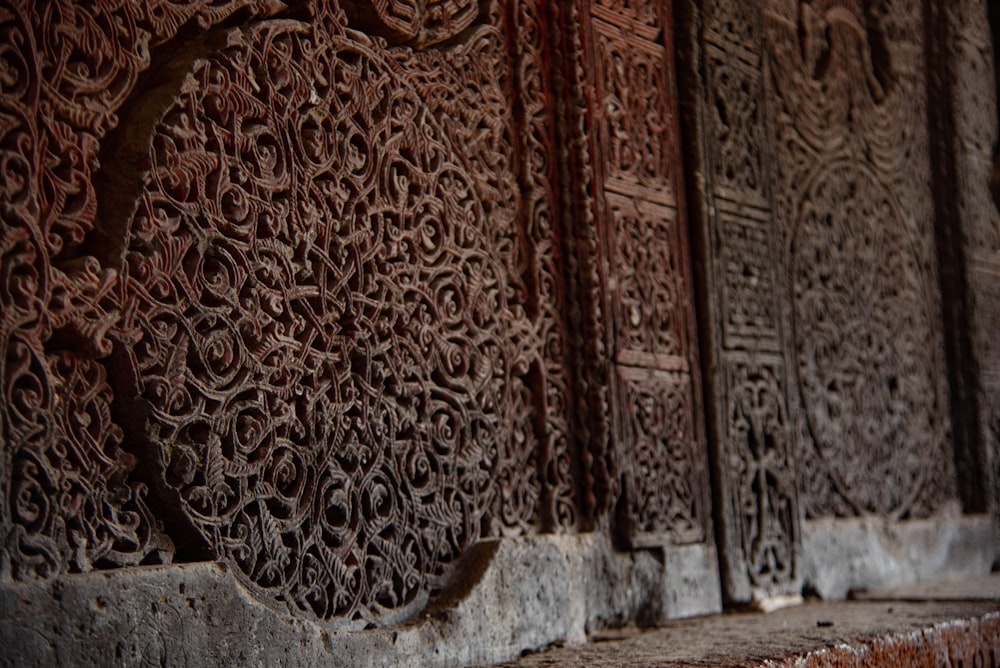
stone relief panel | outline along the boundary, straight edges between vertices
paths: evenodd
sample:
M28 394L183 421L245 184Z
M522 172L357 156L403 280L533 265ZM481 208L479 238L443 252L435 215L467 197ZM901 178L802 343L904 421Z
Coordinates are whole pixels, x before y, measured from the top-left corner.
M670 541L679 544L703 542L707 539L704 518L708 513L702 493L697 487L706 476L699 453L692 452L691 443L696 442L695 426L692 422L694 409L688 374L619 366L619 391L623 403L631 409L621 414L622 424L617 436L630 447L621 520L634 541L663 541L665 533Z
M784 590L796 582L796 564L798 517L796 482L789 472L795 470L788 436L786 399L780 385L784 367L774 361L763 362L750 355L743 359L733 353L731 365L727 369L726 386L729 398L727 420L726 466L735 480L733 500L740 506L729 509L739 520L739 549L744 558L751 587L758 591L771 593Z
M787 395L786 369L781 352L787 344L782 319L777 236L771 207L769 127L765 109L763 39L760 8L750 3L709 1L690 11L685 29L692 54L684 88L689 127L697 130L694 168L707 175L695 192L696 246L701 254L705 332L704 344L709 424L714 470L718 485L715 513L720 541L722 576L726 597L735 603L798 590L799 510Z
M348 629L394 622L423 604L469 545L481 537L576 528L576 460L569 429L570 383L562 325L563 293L547 73L549 33L537 4L381 3L370 25L327 2L289 9L267 3L99 3L90 10L55 1L36 7L3 7L3 62L13 84L3 94L4 253L3 368L7 398L2 413L5 497L3 575L24 578L151 561L215 554L265 603ZM150 64L150 45L168 42L179 30L186 41L172 62ZM209 28L221 21L243 22L242 28Z
M595 231L594 243L580 259L598 272L588 306L595 324L591 333L605 354L590 357L588 375L612 388L606 400L612 420L609 431L590 434L591 458L606 462L599 468L608 481L595 480L595 489L608 488L608 502L595 513L614 511L619 535L630 546L711 542L706 453L704 449L691 274L682 192L677 96L674 80L671 11L669 3L598 3L581 3L577 25L562 25L570 36L579 28L582 60L568 75L588 99L588 108L570 110L584 120L577 132L587 139L586 155L600 156L584 177L593 179L582 216ZM602 444L603 432L610 435L611 451Z
M901 518L926 516L955 495L954 462L951 448L932 204L927 122L923 15L915 3L773 2L766 13L769 107L775 147L774 200L784 256L786 312L791 340L788 360L803 420L799 461L822 472L804 476L803 507L806 517L873 514Z

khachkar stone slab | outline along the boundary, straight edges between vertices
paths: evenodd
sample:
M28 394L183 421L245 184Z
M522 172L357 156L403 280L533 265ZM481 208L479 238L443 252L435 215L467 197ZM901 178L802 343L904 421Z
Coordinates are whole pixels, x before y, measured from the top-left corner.
M829 2L770 3L765 14L766 96L775 156L772 172L775 220L779 230L783 298L790 343L786 348L793 400L789 408L802 418L797 427L798 465L802 475L801 502L806 518L870 514L898 518L926 517L957 496L942 334L928 131L924 15L919 2L898 1L885 3Z
M916 536L899 521L925 517L950 525L958 494L955 464L960 438L952 437L939 271L928 116L928 71L924 6L917 2L803 2L773 2L764 7L728 2L684 3L682 37L686 121L697 131L688 155L705 180L691 189L701 221L696 241L702 264L709 425L717 477L716 508L726 596L736 600L797 589L802 582L832 596L884 578L915 579L946 567L931 554L913 563L883 558L893 540ZM839 554L869 555L873 568L843 570ZM874 522L879 528L859 533L849 517ZM957 562L972 570L983 566L975 555Z
M685 3L679 41L687 54L682 71L686 122L697 134L688 151L694 169L707 176L692 187L696 250L703 258L699 264L703 315L709 428L716 482L716 513L726 598L739 603L799 590L799 510L787 395L787 375L783 350L789 344L782 318L777 233L773 219L767 115L764 106L765 65L761 12L752 2Z
M183 26L195 34L235 15L265 16L277 10L277 3L238 0L231 2L122 3L6 2L0 5L0 68L4 72L0 108L0 261L3 277L0 293L0 376L4 393L0 408L0 530L2 534L0 576L26 578L170 559L174 549L151 508L146 485L132 475L138 456L124 447L122 427L111 417L113 397L106 368L97 360L111 353L119 311L106 301L117 281L114 271L94 258L89 245L101 205L96 187L101 142L119 125L118 111L135 91L139 75L150 66L150 50L172 39Z
M630 546L712 544L707 463L703 433L693 294L682 184L677 99L673 68L672 17L670 2L599 2L574 4L562 24L573 55L564 71L571 89L568 99L582 103L566 112L569 120L580 119L580 125L569 130L569 142L582 145L580 154L596 156L589 164L570 161L571 180L587 184L577 199L573 230L585 335L591 338L582 356L589 366L580 373L591 382L592 409L607 407L607 411L590 422L590 458L595 484L595 520L613 515L619 536Z
M0 575L21 579L150 562L215 557L259 600L278 609L348 629L390 623L422 606L433 587L445 586L460 555L482 537L574 528L577 520L562 312L551 146L552 109L545 101L548 36L537 4L514 2L502 5L379 3L376 12L342 12L334 3L201 3L53 2L4 4L2 130L4 303L0 316L5 403L0 407L3 557ZM149 60L174 50L170 61Z

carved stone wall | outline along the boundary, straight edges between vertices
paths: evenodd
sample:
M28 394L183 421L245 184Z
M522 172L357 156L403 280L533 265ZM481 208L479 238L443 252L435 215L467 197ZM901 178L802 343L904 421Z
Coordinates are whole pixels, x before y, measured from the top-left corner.
M390 626L413 619L436 592L460 598L478 581L502 593L519 564L562 581L538 583L533 620L575 606L566 629L649 621L718 610L719 569L731 602L800 591L817 550L807 531L825 521L883 522L918 541L960 500L967 515L994 510L1000 463L1000 347L1000 223L988 190L997 133L989 37L981 3L931 0L452 0L154 0L0 0L0 592L58 592L61 582L89 571L118 568L117 581L180 582L170 601L185 599L188 585L278 625L292 615L291 634ZM558 641L549 631L512 628L494 646ZM959 537L937 536L942 554L981 528L965 516ZM410 631L405 642L431 642L436 618ZM508 589L520 606L533 584Z
M769 124L765 106L766 59L763 53L763 27L760 9L748 3L705 2L686 16L690 77L701 85L687 87L688 122L697 132L690 156L705 174L703 185L693 188L693 210L698 212L697 246L704 259L701 271L706 368L715 371L707 374L710 429L716 485L715 495L724 578L728 598L739 601L798 590L799 511L787 395L787 378L784 355L787 339L782 319L781 264L777 262L779 243L772 208L772 150L768 141Z
M872 514L899 517L923 517L956 495L949 426L931 190L923 16L917 2L856 3L802 2L796 6L774 3L767 16L770 107L774 131L776 207L786 269L784 286L791 339L789 363L801 411L800 466L813 471L802 497L805 516Z
M788 1L764 3L711 2L685 4L686 74L686 120L695 132L687 153L705 178L691 189L701 225L696 241L702 259L701 274L709 424L717 483L715 500L727 596L734 600L798 590L802 581L801 520L856 517L901 520L929 517L954 505L959 497L944 333L939 261L928 93L933 72L928 61L928 31L923 2Z
M4 575L20 579L171 559L219 558L264 602L349 627L391 622L423 604L431 588L445 585L456 559L479 538L576 527L575 461L569 430L569 378L563 338L563 277L559 255L547 58L549 34L538 4L388 3L342 13L333 3L95 3L17 3L3 8L3 322L5 402L2 409Z
M680 139L672 41L673 21L669 2L596 2L576 4L562 27L569 38L578 40L579 60L565 69L572 96L583 94L584 105L568 109L569 119L583 119L568 134L584 156L596 156L597 160L570 162L570 177L586 183L574 210L575 260L580 263L584 333L589 339L582 356L590 365L579 374L590 381L595 405L608 410L592 424L590 457L601 463L596 466L597 490L606 490L596 501L596 516L613 509L620 536L630 545L712 543L692 286L680 157Z

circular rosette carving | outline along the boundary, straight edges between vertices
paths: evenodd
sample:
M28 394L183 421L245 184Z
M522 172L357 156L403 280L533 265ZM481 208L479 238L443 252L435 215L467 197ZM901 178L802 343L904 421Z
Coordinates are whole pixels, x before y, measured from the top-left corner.
M938 359L934 352L939 343L931 310L930 283L934 277L922 258L896 200L871 172L853 163L838 163L823 170L806 186L793 241L794 340L799 384L805 407L809 430L840 494L860 513L905 515L925 492L925 482L933 475L944 434L940 416L945 410L937 383Z
M128 233L122 300L133 342L127 346L139 394L148 407L145 436L159 455L165 487L175 490L182 511L224 562L262 599L352 628L397 620L422 602L469 543L477 538L498 451L510 437L508 382L511 371L504 273L488 235L474 181L423 101L377 50L355 40L331 35L318 41L301 23L270 23L196 67L152 138L150 184L139 202Z

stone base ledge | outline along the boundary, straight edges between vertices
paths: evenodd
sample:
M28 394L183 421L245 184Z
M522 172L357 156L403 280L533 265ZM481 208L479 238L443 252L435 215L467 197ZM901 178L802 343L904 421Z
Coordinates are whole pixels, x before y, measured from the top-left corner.
M952 512L924 520L894 521L876 518L821 520L803 522L801 572L804 591L828 599L841 599L854 590L893 587L915 583L934 578L989 573L993 562L994 528L989 515L961 515L957 508Z
M621 553L614 550L607 538L588 534L495 540L481 543L469 552L452 588L437 597L419 617L392 629L357 632L336 632L321 624L280 614L254 600L227 570L214 562L144 567L66 576L42 583L8 583L0 585L0 666L105 665L219 666L449 666L501 662L554 643L581 643L596 629L630 624L655 625L669 620L718 612L722 606L715 549L699 545Z

